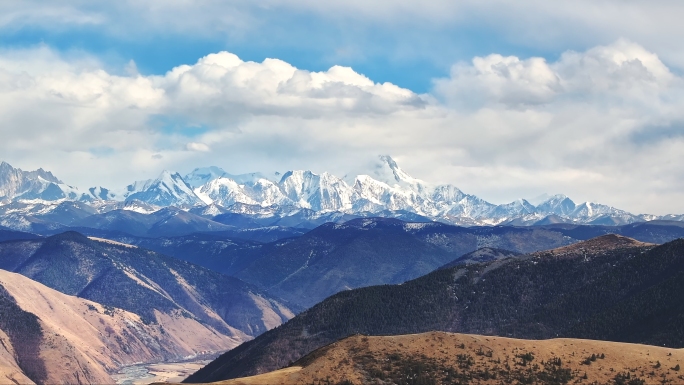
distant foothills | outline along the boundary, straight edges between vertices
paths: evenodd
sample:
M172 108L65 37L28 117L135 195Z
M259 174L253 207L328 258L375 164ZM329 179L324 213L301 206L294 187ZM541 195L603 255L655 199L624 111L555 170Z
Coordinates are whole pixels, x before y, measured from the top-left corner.
M615 226L655 220L684 221L684 215L663 215L634 214L602 204L586 202L577 204L565 195L554 195L533 204L524 199L505 204L496 205L464 192L452 185L432 185L409 175L389 156L381 156L382 167L375 170L373 177L362 174L348 181L325 172L321 174L301 170L285 172L278 180L273 180L260 173L232 175L217 167L198 168L186 175L164 171L158 178L135 182L120 190L97 187L82 191L63 182L50 172L42 169L27 172L2 162L0 166L0 225L13 230L35 231L37 227L71 226L88 216L121 210L149 215L169 206L203 218L237 217L252 221L261 226L280 226L311 228L327 222L341 222L360 217L384 217L416 222L434 221L463 226L484 226L501 225L524 226L566 223ZM219 223L214 228L222 229Z

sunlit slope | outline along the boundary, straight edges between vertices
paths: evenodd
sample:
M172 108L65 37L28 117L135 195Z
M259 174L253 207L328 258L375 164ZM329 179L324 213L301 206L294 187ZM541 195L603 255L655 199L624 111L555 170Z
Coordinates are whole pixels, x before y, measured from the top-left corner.
M385 285L347 291L335 295L299 315L286 324L228 352L190 377L188 381L207 382L258 374L283 367L320 347L353 334L388 335L443 331L533 339L567 337L642 343L672 347L684 347L684 259L684 240L677 240L658 247L615 235L607 235L569 247L490 262L442 269L401 285Z
M574 383L591 384L636 383L642 380L647 384L684 383L684 351L654 346L576 339L527 340L438 332L419 334L380 337L352 336L319 349L284 369L252 377L218 382L223 385L312 384L324 383L338 384L348 381L354 384L389 383L404 384L442 384L465 383L477 384L530 383L559 384Z

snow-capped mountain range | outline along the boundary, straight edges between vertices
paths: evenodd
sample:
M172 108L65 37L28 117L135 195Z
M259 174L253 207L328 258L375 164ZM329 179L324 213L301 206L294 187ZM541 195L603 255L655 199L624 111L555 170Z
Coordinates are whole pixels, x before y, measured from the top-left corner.
M39 206L42 211L69 200L91 208L93 212L100 213L118 209L148 214L165 207L172 206L207 217L228 213L235 213L260 217L285 217L296 215L312 218L345 218L363 216L380 216L431 220L460 225L523 225L564 223L618 225L660 219L684 221L684 215L655 216L642 214L637 215L602 204L586 202L577 204L565 195L553 195L535 205L524 199L505 204L496 205L464 192L452 185L431 185L408 174L389 156L380 156L381 166L373 176L359 175L349 183L342 179L326 172L321 174L300 170L286 172L279 180L272 180L260 173L232 175L217 167L198 168L186 175L165 171L156 179L136 182L118 191L100 187L91 188L83 192L64 183L43 169L27 172L15 168L4 162L0 164L0 207L7 206L0 214L17 213Z

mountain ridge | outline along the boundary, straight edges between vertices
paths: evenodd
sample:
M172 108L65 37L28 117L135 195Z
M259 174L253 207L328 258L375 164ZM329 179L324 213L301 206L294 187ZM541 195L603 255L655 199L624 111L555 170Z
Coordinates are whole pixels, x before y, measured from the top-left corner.
M233 277L226 276L196 265L134 246L99 238L88 238L78 232L68 232L41 239L8 241L0 243L0 268L21 274L33 280L66 294L75 296L136 313L147 323L159 322L161 318L179 317L201 323L239 343L249 339L285 321L294 315L285 303L264 294L255 287Z
M408 334L432 331L441 331L531 339L564 337L639 343L680 348L684 347L684 333L681 329L681 322L684 317L684 257L684 240L680 239L659 246L615 247L611 250L588 253L577 246L573 253L557 256L552 252L543 252L478 264L462 265L436 271L400 285L382 285L340 292L300 314L284 325L230 351L190 377L185 382L208 382L257 374L277 369L297 360L313 350L352 334L379 335Z
M120 209L150 213L165 207L174 206L186 210L201 207L214 206L213 212L232 212L258 217L285 218L310 209L316 217L337 213L359 217L378 216L394 216L404 212L423 217L429 220L467 226L496 225L541 225L547 223L563 223L609 225L619 225L659 219L684 220L684 215L669 214L662 216L643 214L636 215L610 206L590 202L576 203L563 194L551 196L535 205L524 199L497 205L463 192L454 185L432 185L410 176L388 154L380 157L380 166L371 175L359 175L349 182L326 172L319 174L306 170L292 170L283 174L277 182L259 173L232 175L215 166L197 169L184 176L166 170L155 179L135 182L119 192L101 187L93 187L83 192L64 184L50 173L41 169L27 173L4 162L0 168L0 208L14 202L49 205L65 201L79 201L90 206L99 213ZM13 210L14 219L8 218L5 223L27 221L31 213ZM0 212L0 219L9 215Z

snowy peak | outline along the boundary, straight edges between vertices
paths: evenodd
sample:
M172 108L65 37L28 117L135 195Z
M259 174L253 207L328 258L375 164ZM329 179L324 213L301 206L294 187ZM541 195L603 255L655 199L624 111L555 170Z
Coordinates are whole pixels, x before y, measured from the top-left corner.
M160 207L143 202L136 199L132 199L127 201L123 203L122 210L135 212L143 214L150 214L159 210Z
M115 193L106 188L102 187L92 187L88 189L88 197L95 200L110 201L114 200L118 200L119 196Z
M663 216L636 215L605 205L588 202L577 204L565 195L542 196L531 201L523 199L504 204L493 204L474 195L466 194L454 185L430 185L404 171L391 156L379 156L377 167L368 175L359 175L349 183L327 172L319 174L306 170L287 171L277 183L260 173L233 175L216 166L195 169L184 178L175 172L163 171L158 178L135 182L119 192L100 187L91 188L84 194L60 181L52 174L42 169L26 172L14 168L5 162L0 163L0 205L6 205L16 202L47 202L78 201L85 202L101 212L118 208L144 213L148 213L172 206L207 216L225 212L283 218L294 215L304 215L321 220L332 215L371 216L389 217L405 215L468 226L477 225L567 223L609 225L625 224L656 219L684 219L684 216Z
M55 201L64 199L73 200L80 200L84 196L76 188L65 184L57 178L50 172L46 171L41 168L37 170L28 172L15 168L3 161L0 165L0 198L3 200L14 200L18 199L27 200L34 200Z
M263 174L259 172L255 172L253 173L240 174L236 175L230 174L226 174L226 178L227 177L239 183L249 185L253 185L262 181L266 181L273 182Z
M263 179L268 179L264 174L257 172L234 175L228 173L221 168L214 166L197 168L183 178L193 189L199 188L219 178L228 178L240 184L252 185Z
M190 186L195 189L204 185L214 180L227 175L227 173L222 169L218 167L214 166L209 166L211 167L196 168L188 174L183 178L187 183Z
M391 156L387 155L380 156L380 160L386 164L389 168L394 176L394 180L399 183L403 182L410 183L414 183L418 181L412 177L401 169Z
M206 203L219 205L224 207L228 207L236 203L242 203L252 205L259 204L255 199L251 198L247 191L247 186L241 185L234 180L226 177L220 177L210 181L199 188L195 190L197 197L198 196Z
M127 197L125 201L138 200L150 204L160 206L192 207L198 205L204 205L204 202L194 193L192 189L178 173L171 173L170 171L164 170L158 178L148 184L146 183L142 186L135 187L143 187L142 191L136 192Z
M550 197L546 200L538 205L537 206L537 210L548 214L554 214L562 216L566 216L571 215L575 212L577 206L573 201L566 196L562 194L558 194Z
M324 212L337 211L345 211L351 209L353 200L355 195L353 189L345 182L341 179L326 172L319 175L309 171L296 170L298 171L289 171L284 174L279 184L281 190L287 198L303 208Z
M379 157L380 161L373 173L373 176L378 180L392 186L398 186L404 188L409 188L421 194L425 193L428 187L427 187L426 183L421 180L414 178L403 170L391 156L387 155L382 155Z
M456 187L452 185L440 185L433 190L431 198L436 202L453 203L458 202L465 198L466 193L465 195L461 190Z

